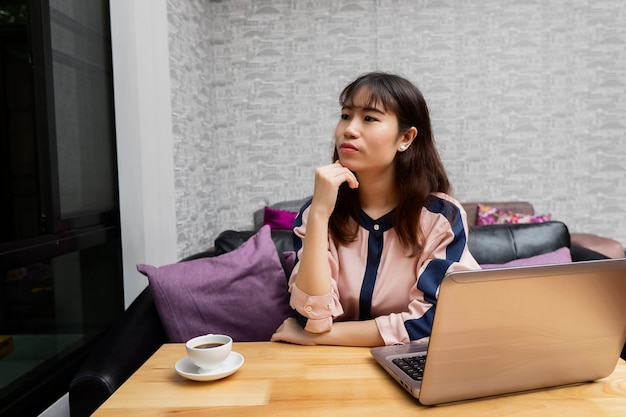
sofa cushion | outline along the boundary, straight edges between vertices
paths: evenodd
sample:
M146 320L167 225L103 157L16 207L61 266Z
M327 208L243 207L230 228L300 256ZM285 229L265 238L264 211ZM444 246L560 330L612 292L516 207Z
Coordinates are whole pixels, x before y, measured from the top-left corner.
M468 248L479 264L500 264L509 262L515 259L528 258L538 255L555 251L563 247L570 247L570 237L568 229L564 223L556 221L540 223L514 224L499 225L471 226L468 237Z
M552 214L532 215L514 212L482 204L478 204L478 212L476 222L477 227L492 224L506 224L529 223L537 223L549 221L552 219Z
M215 241L214 251L216 256L232 251L241 246L246 241L259 232L251 231L244 231L226 230L219 234ZM270 237L278 253L281 253L293 250L293 232L290 230L270 230Z
M572 261L572 257L569 248L563 247L555 251L542 254L527 258L516 259L502 264L482 264L480 265L482 269L489 269L513 267L527 266L540 265L555 264L568 263Z
M293 250L293 232L290 230L280 230L276 229L271 231L271 238L278 253L280 261L286 276L290 276L291 271L293 268L293 261L290 254ZM214 251L214 255L218 256L236 249L256 233L255 231L244 231L226 230L219 234L215 241Z
M215 257L205 258L158 267L141 264L136 268L148 277L151 291L158 312L170 342L183 342L198 335L209 333L222 333L230 335L235 341L267 341L284 320L292 314L289 302L286 277L271 237L269 225L264 227L233 251Z

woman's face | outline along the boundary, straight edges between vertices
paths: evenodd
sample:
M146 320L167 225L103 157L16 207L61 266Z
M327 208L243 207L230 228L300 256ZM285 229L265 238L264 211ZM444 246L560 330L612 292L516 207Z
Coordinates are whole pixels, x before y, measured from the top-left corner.
M341 163L350 170L357 173L383 171L392 168L395 157L403 140L403 135L399 133L396 113L384 109L379 102L372 107L368 105L369 93L361 89L349 104L342 108L341 117L336 127L335 136L336 149Z

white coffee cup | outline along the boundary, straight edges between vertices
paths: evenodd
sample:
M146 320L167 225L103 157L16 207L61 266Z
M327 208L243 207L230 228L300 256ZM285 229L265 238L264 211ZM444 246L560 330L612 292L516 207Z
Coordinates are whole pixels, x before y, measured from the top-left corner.
M207 334L190 339L185 344L188 357L194 364L200 368L200 372L205 371L209 371L217 367L227 359L232 349L232 338L226 335L216 334Z

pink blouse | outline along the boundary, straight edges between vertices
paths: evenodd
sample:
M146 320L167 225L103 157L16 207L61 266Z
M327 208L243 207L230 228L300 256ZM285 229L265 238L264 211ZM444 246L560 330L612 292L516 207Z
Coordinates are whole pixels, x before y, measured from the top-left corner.
M331 293L320 296L311 296L301 291L294 283L299 267L297 262L289 282L291 305L296 311L298 319L307 331L319 333L329 331L334 321L349 321L374 319L385 344L407 343L429 336L431 328L439 286L447 272L455 270L480 269L467 247L467 229L466 213L458 202L446 194L438 193L433 195L421 212L420 222L421 232L426 238L422 253L413 257L408 257L393 227L390 213L376 220L372 219L362 211L356 241L346 244L338 244L329 237L328 263L331 279ZM306 226L310 202L302 208L294 224L294 246L299 258L302 250L302 242L306 237Z

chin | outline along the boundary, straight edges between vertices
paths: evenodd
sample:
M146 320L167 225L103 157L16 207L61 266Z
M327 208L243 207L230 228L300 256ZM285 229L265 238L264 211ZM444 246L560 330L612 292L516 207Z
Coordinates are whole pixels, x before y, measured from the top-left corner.
M353 158L345 157L346 156L342 157L340 154L339 159L339 160L344 167L349 169L351 171L355 171L357 166L353 160L351 159Z

